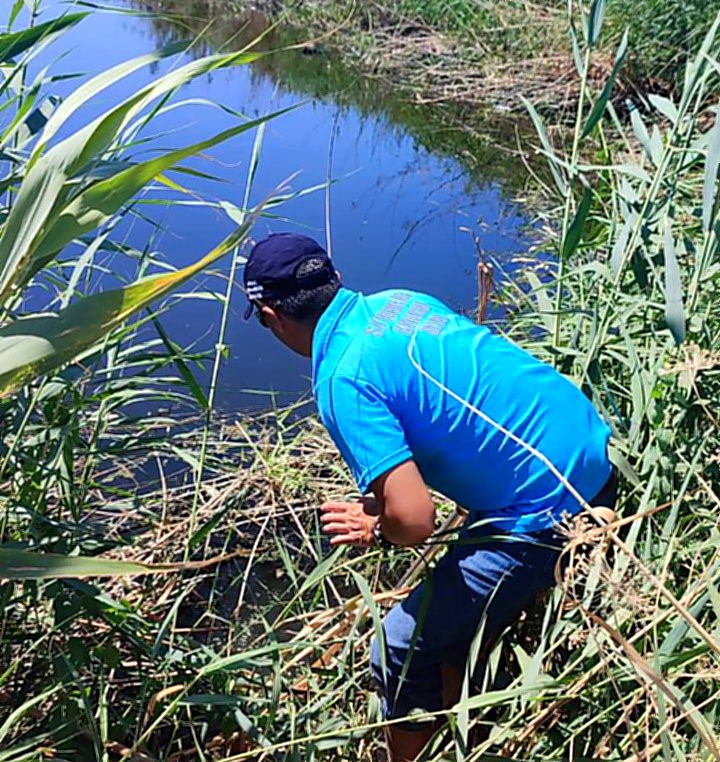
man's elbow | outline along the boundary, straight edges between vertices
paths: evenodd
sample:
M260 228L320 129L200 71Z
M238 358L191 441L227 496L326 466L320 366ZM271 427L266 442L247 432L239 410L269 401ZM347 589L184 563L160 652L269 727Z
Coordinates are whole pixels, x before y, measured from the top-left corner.
M414 462L407 461L384 475L372 485L382 509L380 529L387 539L396 545L407 546L419 545L427 540L434 532L435 508L432 498Z
M397 545L406 547L410 547L422 544L434 533L434 521L409 525L403 528L404 530L398 538Z
M396 545L408 547L422 544L433 534L435 527L435 511L433 505L428 511L404 511L397 513L386 511L383 516L382 525L383 532L387 538Z

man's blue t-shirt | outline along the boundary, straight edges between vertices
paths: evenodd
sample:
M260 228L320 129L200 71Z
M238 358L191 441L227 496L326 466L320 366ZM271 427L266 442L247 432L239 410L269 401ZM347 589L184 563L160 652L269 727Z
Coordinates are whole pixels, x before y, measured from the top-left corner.
M524 532L547 528L565 512L575 514L581 506L542 461L475 412L481 412L547 457L586 501L592 499L607 481L611 469L607 454L609 429L580 390L556 371L507 340L457 314L430 296L396 289L367 296L342 288L319 320L314 333L312 351L314 393L321 418L351 470L363 494L377 477L403 462L413 458L427 485L507 531Z

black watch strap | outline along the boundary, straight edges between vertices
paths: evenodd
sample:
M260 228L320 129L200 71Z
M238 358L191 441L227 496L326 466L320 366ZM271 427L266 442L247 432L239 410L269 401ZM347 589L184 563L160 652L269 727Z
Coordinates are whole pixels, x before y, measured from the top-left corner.
M383 533L379 520L375 522L372 532L375 542L377 546L384 550L388 550L396 547L396 544L387 539Z

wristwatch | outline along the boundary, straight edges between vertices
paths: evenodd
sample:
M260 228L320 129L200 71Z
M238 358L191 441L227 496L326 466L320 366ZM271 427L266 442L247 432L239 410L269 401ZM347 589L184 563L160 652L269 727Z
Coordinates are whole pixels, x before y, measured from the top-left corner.
M377 546L384 550L389 550L397 547L396 544L387 539L383 533L379 520L377 520L374 525L372 531L373 537Z

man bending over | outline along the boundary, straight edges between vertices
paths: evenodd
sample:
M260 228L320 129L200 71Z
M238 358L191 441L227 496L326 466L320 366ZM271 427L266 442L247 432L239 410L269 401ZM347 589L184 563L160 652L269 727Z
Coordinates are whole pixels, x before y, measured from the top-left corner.
M470 643L482 627L481 655L542 591L551 588L563 538L555 529L559 520L582 510L576 494L593 506L614 504L614 474L607 455L608 428L579 389L553 369L511 343L455 313L431 296L398 289L365 296L343 287L327 253L309 237L283 233L261 240L252 250L243 275L250 304L246 317L253 313L287 347L312 360L313 390L320 416L355 477L360 493L372 495L361 503L331 502L323 506L322 523L333 544L411 546L423 543L435 530L435 512L430 487L469 510L460 541L449 550L424 582L390 611L384 621L385 659L374 641L371 662L388 720L439 711L455 703ZM414 761L438 725L409 721L388 725L387 738L392 761Z

